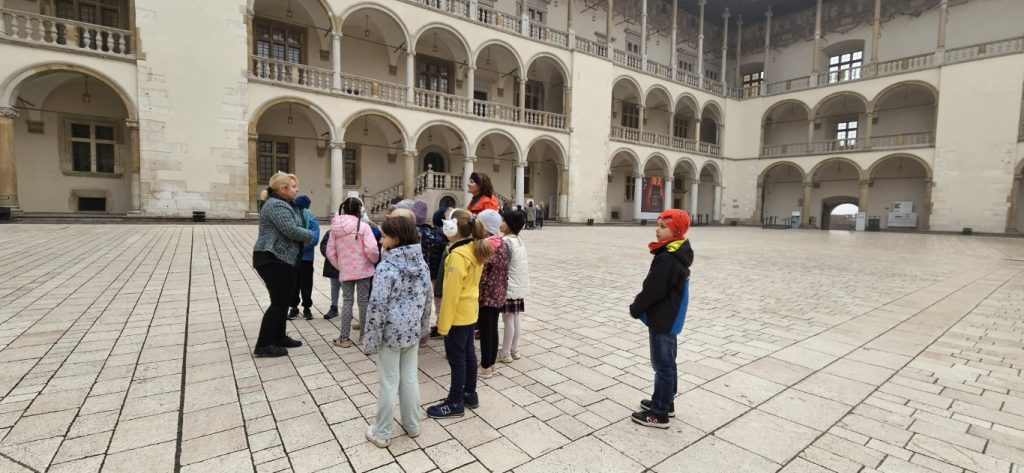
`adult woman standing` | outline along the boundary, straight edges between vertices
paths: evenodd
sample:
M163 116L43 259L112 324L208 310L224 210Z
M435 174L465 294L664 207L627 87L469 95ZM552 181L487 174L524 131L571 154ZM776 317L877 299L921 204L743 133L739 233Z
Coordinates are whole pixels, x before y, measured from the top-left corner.
M478 214L484 210L490 209L497 211L499 207L498 203L494 196L494 192L493 185L488 175L484 173L472 172L467 185L467 189L472 197L466 208L474 215Z
M288 308L296 285L296 268L305 245L313 241L313 233L306 229L302 215L293 203L298 193L297 178L292 174L277 172L270 178L268 188L261 193L261 200L265 201L259 216L259 233L253 249L253 266L267 287L271 301L263 317L254 353L257 357L276 357L288 355L287 348L299 347L303 343L286 336L286 320Z

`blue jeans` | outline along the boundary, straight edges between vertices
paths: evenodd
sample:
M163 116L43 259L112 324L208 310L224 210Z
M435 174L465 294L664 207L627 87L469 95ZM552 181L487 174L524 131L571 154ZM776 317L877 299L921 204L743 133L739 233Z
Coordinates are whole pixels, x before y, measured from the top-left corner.
M477 377L477 361L474 343L475 324L461 326L452 326L444 339L445 350L451 370L451 384L448 397L449 404L456 406L462 406L464 394L472 394L476 393Z
M659 334L649 329L651 363L655 373L654 386L654 392L652 398L652 411L661 414L667 414L677 392L677 367L676 363L677 347L677 335Z

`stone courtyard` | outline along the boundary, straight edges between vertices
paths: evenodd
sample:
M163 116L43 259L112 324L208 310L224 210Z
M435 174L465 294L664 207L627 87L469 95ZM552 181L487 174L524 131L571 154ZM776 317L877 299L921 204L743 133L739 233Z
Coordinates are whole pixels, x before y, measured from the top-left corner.
M694 228L689 235L696 253L690 310L679 345L680 390L670 430L645 429L626 418L653 386L645 330L626 310L646 272L653 227L552 227L524 233L529 250L533 291L527 302L522 360L499 365L499 375L480 383L481 406L460 419L425 420L419 438L396 437L388 449L373 447L364 437L378 388L373 357L331 345L339 320L290 321L289 333L306 344L283 359L254 359L251 354L268 294L250 264L256 225L32 225L0 226L0 471L5 472L463 471L738 472L1024 472L1024 239L935 235L714 228ZM434 339L420 355L421 405L443 398L449 378L442 342ZM317 316L329 307L329 283L320 276L318 255L315 294Z

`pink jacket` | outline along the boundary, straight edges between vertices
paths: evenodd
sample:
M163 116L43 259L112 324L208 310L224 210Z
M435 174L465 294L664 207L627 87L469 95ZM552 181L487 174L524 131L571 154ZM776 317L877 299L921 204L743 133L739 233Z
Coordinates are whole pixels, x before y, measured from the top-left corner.
M374 264L379 260L380 256L376 240L372 232L370 224L360 221L358 217L338 214L331 220L331 232L329 242L327 246L327 257L331 264L339 270L339 281L352 281L372 277L374 273Z

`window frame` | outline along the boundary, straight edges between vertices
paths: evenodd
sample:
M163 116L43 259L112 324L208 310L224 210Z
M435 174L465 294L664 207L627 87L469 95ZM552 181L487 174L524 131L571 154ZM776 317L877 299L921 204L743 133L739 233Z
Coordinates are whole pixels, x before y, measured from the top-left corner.
M109 178L118 179L123 177L125 172L124 137L124 124L114 121L80 116L66 115L62 117L59 138L61 144L60 149L60 165L62 173L67 176ZM75 142L90 142L90 171L85 171L74 170L74 155L73 146ZM102 172L98 170L97 144L108 144L113 146L113 167L111 172ZM88 125L90 129L90 135L88 139L72 137L72 125ZM113 131L114 138L110 140L101 140L96 138L96 126L110 127Z
M357 187L360 185L359 172L359 150L356 148L351 148L347 147L342 149L342 160L344 179L342 187ZM351 163L351 172L349 172L349 166Z
M293 139L274 135L265 135L261 134L258 138L257 143L256 163L257 167L257 183L260 185L267 185L271 176L280 170L289 173L294 173L295 165L295 148ZM271 142L271 150L270 155L272 160L271 165L271 169L266 179L262 179L260 175L260 162L264 155L260 148L260 144L266 142ZM277 151L277 144L284 144L288 145L288 154L287 152L288 165L286 170L276 169L276 160L280 159L280 155Z
M862 78L863 66L863 49L858 49L831 55L829 55L827 63L828 67L828 83L834 83L855 80ZM849 56L849 59L843 60L843 56ZM858 59L853 57L859 55Z
M448 60L443 59L423 54L416 54L415 59L415 87L422 90L425 90L452 95L455 90L455 78L454 63ZM427 81L424 85L431 85L431 78L435 76L430 73L430 66L436 67L438 72L436 81L440 84L442 77L447 85L446 90L437 90L431 87L421 87L421 75L426 75ZM427 71L420 72L423 67L427 67ZM446 71L447 75L439 74Z
M675 115L673 119L673 137L686 139L689 129L689 124L686 116Z
M639 111L640 105L638 104L622 101L621 104L621 113L620 126L627 128L639 130ZM632 126L628 124L632 122Z
M53 15L58 18L66 19L99 26L120 29L127 29L127 18L126 14L128 9L124 1L117 1L116 4L109 4L105 3L101 0L57 0L53 2ZM95 10L96 15L95 21L90 21L82 18L81 12L83 6L92 6ZM104 10L116 11L117 19L117 25L111 25L104 21ZM71 3L73 11L71 16L62 14L61 7L64 2Z
M634 202L635 186L635 177L630 175L626 175L625 184L625 189L626 195L625 202Z
M252 54L257 57L292 64L305 65L309 64L306 48L308 39L308 28L264 17L255 17L253 20L253 33ZM288 58L288 50L291 46L288 41L291 33L297 33L299 41L297 48L299 52L299 58L298 62L292 61ZM273 56L274 45L280 45L284 47L284 58L280 59ZM260 54L259 45L260 41L265 41L269 43L268 54L264 55ZM274 40L274 29L284 29L284 39L280 41ZM259 33L261 27L268 28L269 32L267 39L261 38Z
M856 149L858 140L860 139L859 132L859 116L847 119L842 119L836 123L835 130L835 138L838 149ZM850 133L852 133L853 137L849 137Z

